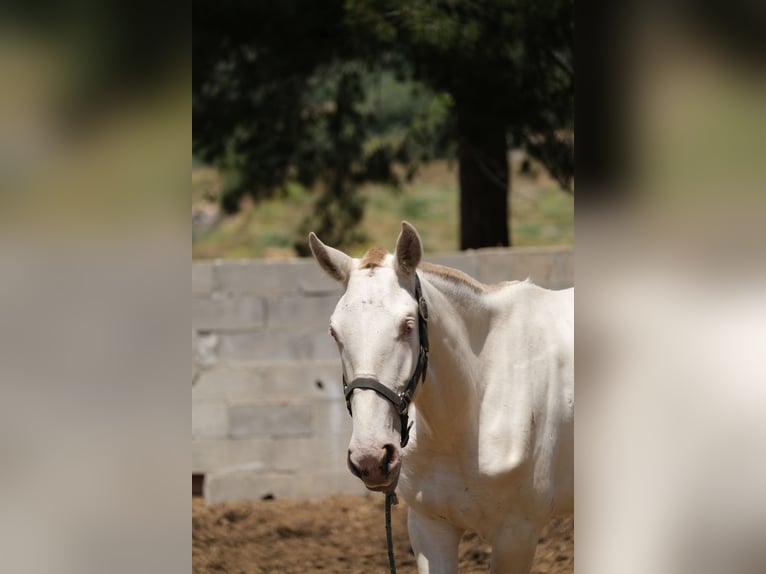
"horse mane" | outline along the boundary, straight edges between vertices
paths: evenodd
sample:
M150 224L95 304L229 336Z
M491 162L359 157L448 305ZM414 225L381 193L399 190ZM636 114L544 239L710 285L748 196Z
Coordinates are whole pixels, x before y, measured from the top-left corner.
M427 262L421 261L417 267L425 272L446 280L455 283L468 287L472 291L477 294L481 294L491 292L501 288L509 282L493 284L484 284L466 273L457 269ZM363 256L360 263L360 269L368 269L372 271L376 268L383 267L387 256L390 253L385 249L381 247L372 247Z
M482 283L469 275L460 270L449 267L426 262L421 262L418 267L425 272L447 280L451 282L460 284L467 287L475 293L480 294L495 290L503 286L500 284L489 285Z
M388 251L381 247L373 247L367 251L363 257L360 264L360 269L373 269L377 267L382 267L386 256L388 255Z

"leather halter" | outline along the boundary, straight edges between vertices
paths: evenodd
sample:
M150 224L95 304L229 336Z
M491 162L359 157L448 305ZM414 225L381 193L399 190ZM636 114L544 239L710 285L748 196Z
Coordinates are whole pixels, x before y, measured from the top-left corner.
M408 409L419 383L425 380L427 369L429 348L427 327L428 311L426 303L422 295L420 280L415 272L415 298L418 303L418 326L420 345L418 360L414 370L404 390L398 394L376 380L369 378L358 378L348 384L344 373L343 376L343 388L349 414L353 416L351 406L351 395L355 389L366 389L373 390L392 404L400 417L401 421L401 439L400 444L402 448L408 443L411 424L408 417Z

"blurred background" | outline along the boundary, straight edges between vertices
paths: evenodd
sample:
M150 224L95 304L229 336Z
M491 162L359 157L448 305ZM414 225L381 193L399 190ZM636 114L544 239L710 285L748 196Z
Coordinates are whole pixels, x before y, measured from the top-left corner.
M570 0L540 4L529 0L421 2L292 1L288 2L193 2L192 148L192 488L194 495L194 536L195 567L202 573L219 565L233 571L259 564L262 570L365 572L382 568L385 554L364 554L380 542L374 527L366 528L360 514L377 515L372 498L346 467L350 423L342 391L337 352L326 326L343 289L308 258L307 233L314 231L328 244L358 256L375 244L392 250L403 219L415 224L424 242L426 260L456 267L487 283L530 277L545 287L562 288L573 284L574 104L574 5ZM571 522L554 526L549 545L540 554L549 572L572 572ZM463 545L463 569L487 569L489 547L474 536ZM401 569L413 572L403 509L396 517ZM250 531L246 539L219 528L224 510L242 515L236 527ZM300 541L281 534L272 547L274 532L304 531ZM319 548L304 540L322 540L328 524L333 537ZM256 517L269 514L272 528L259 528ZM284 506L292 499L312 499L312 505ZM224 557L215 549L236 542L236 547ZM352 527L346 517L349 507L357 514ZM326 549L348 546L341 557Z
M306 234L313 229L326 243L358 254L376 243L390 248L402 218L416 224L428 252L514 245L572 244L573 238L574 144L574 4L570 1L538 2L523 0L431 3L330 1L320 3L301 0L275 3L229 2L193 2L193 126L192 217L194 258L307 256Z
M187 201L189 168L191 55L189 7L170 2L76 1L0 2L0 460L0 571L22 573L189 572L189 423L188 298L190 252ZM172 476L184 477L182 495Z
M192 7L169 2L4 2L0 7L0 413L2 571L14 572L189 572L189 304L189 258L283 257L298 254L307 228L357 254L374 242L390 247L400 218L416 222L431 252L467 247L571 242L573 99L572 5L553 2L366 2L195 2ZM584 5L577 19L580 143L578 147L577 366L578 565L584 572L766 572L765 420L764 137L766 130L766 26L763 2L618 2ZM207 298L220 276L203 260L191 288ZM226 279L235 289L264 275L236 269ZM239 307L230 318L259 325L258 310ZM470 218L472 200L485 211L480 225ZM192 221L188 217L188 170L192 170ZM202 336L202 362L216 341ZM226 532L237 513L219 519ZM319 279L300 288L324 290Z

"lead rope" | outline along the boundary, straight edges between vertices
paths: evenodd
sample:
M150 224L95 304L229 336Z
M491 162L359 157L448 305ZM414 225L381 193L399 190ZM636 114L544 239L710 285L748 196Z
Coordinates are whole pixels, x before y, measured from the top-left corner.
M396 569L393 545L391 522L391 505L398 505L398 500L394 491L386 493L385 509L386 533L390 574L396 574Z

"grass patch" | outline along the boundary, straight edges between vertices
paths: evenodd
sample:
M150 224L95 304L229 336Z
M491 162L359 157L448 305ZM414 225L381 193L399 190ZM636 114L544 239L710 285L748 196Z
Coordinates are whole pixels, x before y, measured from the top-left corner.
M366 201L366 208L361 227L366 238L364 242L349 249L350 254L360 255L371 246L380 245L391 250L399 232L401 219L407 219L419 229L427 253L459 250L459 201L456 164L440 161L424 167L416 178L400 190L377 184L364 185L359 189ZM314 193L295 183L289 183L278 198L245 203L240 213L220 220L208 230L195 233L192 246L192 258L265 258L291 257L295 255L292 243L299 225L312 208ZM572 244L574 239L573 213L574 203L572 196L559 190L555 183L542 172L527 176L519 174L516 161L512 180L510 225L512 233L512 244L518 246L533 245ZM213 169L203 167L192 169L192 195L193 211L201 206L220 189L220 178Z

